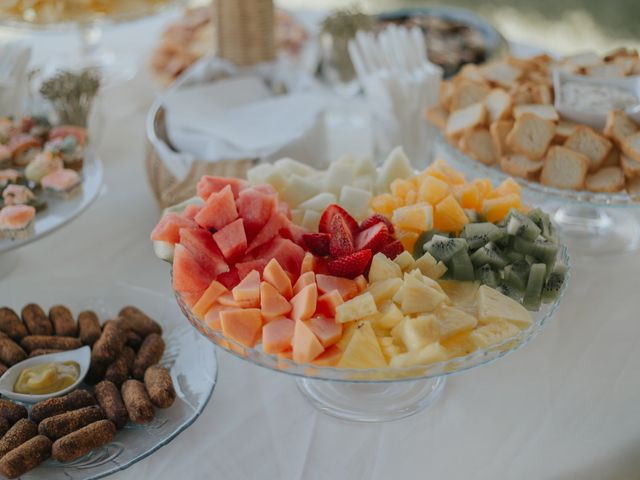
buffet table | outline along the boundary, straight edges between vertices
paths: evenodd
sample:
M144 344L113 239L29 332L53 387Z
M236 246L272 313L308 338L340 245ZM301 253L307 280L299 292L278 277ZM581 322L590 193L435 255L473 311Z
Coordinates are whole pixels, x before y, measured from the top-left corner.
M638 478L640 439L640 324L635 316L640 307L636 281L640 266L640 253L627 256L573 260L571 284L562 307L539 338L504 361L450 378L440 400L427 411L399 422L369 425L346 423L319 413L301 397L290 377L258 368L220 352L218 382L210 403L198 421L168 445L115 477L123 479L147 478L292 479L363 479L414 478L625 479ZM0 281L0 303L10 303L27 290L34 299L52 283L67 283L81 296L99 295L94 286L108 281L121 282L171 295L167 264L156 260L148 237L160 214L146 182L144 164L144 121L148 104L144 95L149 79L143 73L134 82L107 93L104 132L99 151L105 166L104 186L96 203L74 223L45 239L18 251L14 270ZM148 22L145 42L152 42L159 23ZM123 28L114 47L125 48L127 31ZM176 306L175 322L186 322ZM149 45L142 43L139 51L141 55Z

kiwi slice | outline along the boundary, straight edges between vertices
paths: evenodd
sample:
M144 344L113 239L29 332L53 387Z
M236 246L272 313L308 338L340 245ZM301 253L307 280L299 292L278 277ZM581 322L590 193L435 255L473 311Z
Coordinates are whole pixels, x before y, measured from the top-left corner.
M474 266L478 267L487 264L497 269L502 269L508 265L508 261L504 256L502 250L493 243L490 242L477 250L471 256L471 260Z
M430 241L431 241L434 236L437 235L444 237L449 238L450 235L448 233L442 232L436 229L432 229L421 233L417 239L414 248L413 255L415 259L418 259L424 255L425 251L424 245Z
M530 266L531 267L523 300L523 306L529 310L538 311L541 304L541 296L543 287L545 284L545 279L547 267L544 263L537 263Z
M534 240L541 234L542 230L537 226L535 222L515 209L511 209L509 213L506 228L508 234L530 240Z
M515 300L520 301L523 293L519 291L514 287L503 282L499 284L496 288L499 292Z
M505 267L503 271L503 278L505 282L523 292L526 288L530 271L530 265L524 260L519 260Z
M466 249L458 252L452 256L446 264L448 268L449 278L460 281L471 281L475 280L475 274L471 260Z
M539 238L534 241L530 241L520 237L515 237L513 244L513 249L517 252L534 257L545 264L550 266L554 265L558 251L558 245L551 242L543 238Z
M475 210L471 209L464 209L465 214L471 223L475 223L484 221L484 220L481 214Z
M468 245L465 239L459 238L450 238L440 235L434 235L429 242L425 243L425 251L427 251L438 261L443 261L445 263L458 253L462 251L466 252L468 249Z
M558 297L561 289L565 281L565 274L566 273L554 270L550 274L547 280L542 289L541 295L541 299L543 303L551 303L555 301Z
M541 231L541 235L550 241L554 243L558 243L558 238L556 230L550 219L549 215L537 208L536 208L527 213L528 218L534 222L538 227Z
M507 260L511 263L514 263L520 260L525 260L525 255L521 253L514 250L509 249L504 251L504 255Z
M475 250L485 245L490 242L493 242L501 238L505 235L505 232L492 223L486 222L480 223L470 223L466 225L461 232L460 237L466 240L471 250Z
M496 288L500 282L500 277L498 273L489 265L485 264L475 270L475 278L483 284Z

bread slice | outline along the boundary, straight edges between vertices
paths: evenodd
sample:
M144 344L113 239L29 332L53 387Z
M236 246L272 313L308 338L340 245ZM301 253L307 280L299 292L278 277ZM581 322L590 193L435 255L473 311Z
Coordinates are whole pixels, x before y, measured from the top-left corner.
M602 60L599 55L594 52L590 51L586 51L567 56L562 59L563 63L572 65L572 66L580 68L584 68L602 64Z
M579 124L571 121L561 119L558 123L556 127L555 137L554 138L554 142L559 143L564 143L568 137L572 134L574 130Z
M522 76L523 72L520 68L513 66L506 62L491 62L480 67L480 72L486 80L494 84L505 87L509 87L512 85Z
M626 76L624 66L618 64L610 63L612 64L596 65L585 68L585 73L587 76L601 78L618 78Z
M514 116L516 120L521 117L525 113L532 113L542 118L556 122L559 121L559 117L558 113L555 108L551 105L529 104L523 104L514 106Z
M510 120L499 120L491 124L489 129L496 153L498 159L510 152L506 144L506 138L510 131L512 130L514 122Z
M584 187L584 184L590 163L589 158L582 154L561 146L552 146L549 151L546 157L540 178L542 184L558 188L580 190Z
M626 183L626 188L627 192L632 199L637 202L640 201L640 177L632 179L628 179Z
M538 86L537 84L530 81L526 81L515 85L509 90L509 92L513 99L513 103L517 105L524 104L532 104L536 103L536 98L537 94Z
M470 156L484 164L488 165L492 165L496 163L498 159L491 135L488 129L483 127L470 129L465 131L462 138L462 150Z
M589 171L594 172L598 170L608 155L613 145L610 141L587 126L578 125L564 143L564 146L584 155L588 157L590 161L590 166Z
M534 93L534 98L537 104L549 105L553 104L553 93L552 89L550 85L542 84L538 84Z
M478 66L472 63L468 63L461 68L455 78L464 78L472 81L478 83L485 83L485 80Z
M438 96L438 101L445 109L450 110L450 106L451 96L453 92L453 83L447 80L443 80L440 84Z
M532 113L526 112L521 115L516 121L513 128L507 137L506 141L507 145L513 152L523 154L533 160L538 160L543 158L555 133L555 126L554 122L540 117Z
M608 113L606 123L603 134L616 144L619 145L629 136L637 132L639 127L621 110L613 110Z
M501 157L500 162L501 169L506 173L513 176L529 179L535 179L543 168L544 161L540 160L530 160L527 156L520 154L513 154Z
M594 192L611 193L621 191L625 186L625 177L621 168L619 167L604 167L595 173L591 174L586 177L585 184L586 189Z
M623 171L625 176L630 179L640 177L640 163L636 160L625 155L620 155L620 165Z
M458 110L483 101L490 92L490 87L483 83L478 83L466 79L462 79L459 81L454 82L453 89L450 97L449 106L449 111L453 112Z
M625 138L621 143L621 148L623 153L635 160L640 162L640 132L637 132Z
M447 137L454 138L462 134L464 130L470 129L479 126L484 125L487 117L487 113L486 108L483 103L476 103L465 108L457 110L451 113L448 118L445 130L445 134Z
M425 114L425 118L439 129L441 130L445 129L447 122L448 117L448 113L444 107L440 105L436 105L426 109Z
M503 89L496 88L491 90L491 91L484 101L489 115L489 121L492 122L508 118L511 112L512 106L513 104L511 96Z
M621 167L621 155L620 150L615 147L610 150L610 152L603 163L602 162L601 168L613 166Z

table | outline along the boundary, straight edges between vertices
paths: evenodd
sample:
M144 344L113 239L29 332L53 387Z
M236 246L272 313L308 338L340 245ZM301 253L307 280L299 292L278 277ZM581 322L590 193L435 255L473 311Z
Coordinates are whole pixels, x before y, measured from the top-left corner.
M464 479L632 480L640 478L640 329L637 279L640 268L640 253L627 256L574 261L572 280L560 312L535 341L502 361L450 378L442 397L431 409L402 421L387 424L363 425L339 421L316 412L299 394L290 377L255 367L224 353L219 353L219 381L210 403L199 420L170 444L113 479L199 479L240 480L261 478L271 480L370 479L374 480L431 478ZM91 294L96 278L124 281L171 295L167 265L154 258L148 236L159 214L147 184L143 165L144 143L144 120L149 80L142 76L107 100L104 136L99 151L105 165L105 187L95 204L71 225L43 240L19 250L19 262L12 274L0 281L0 304L10 303L16 292L29 289L35 302L50 282L65 282L80 295ZM158 23L149 22L138 48L141 53L148 48ZM119 31L117 45L124 49L126 30Z

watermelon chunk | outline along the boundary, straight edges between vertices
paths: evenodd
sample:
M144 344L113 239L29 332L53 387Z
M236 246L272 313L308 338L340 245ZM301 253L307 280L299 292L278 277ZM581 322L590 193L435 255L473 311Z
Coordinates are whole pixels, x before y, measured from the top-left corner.
M239 218L225 226L213 234L213 239L224 256L226 260L231 260L240 256L247 250L247 240L243 223L243 219Z
M193 256L201 267L214 276L228 271L229 267L223 258L213 238L212 234L207 231L200 228L192 229L180 229L180 244L184 246Z
M175 244L180 241L180 228L196 228L199 226L192 220L184 217L173 212L164 215L153 230L151 234L151 241L163 241Z
M197 185L197 195L201 198L206 201L211 194L219 192L228 186L231 188L234 198L238 197L240 191L248 187L248 182L242 179L229 177L202 176Z
M259 184L252 186L255 190L266 194L273 195L277 196L278 192L277 191L271 184L266 183L264 184Z
M291 240L305 249L307 248L303 238L304 234L309 233L306 229L298 225L294 224L291 220L287 219L283 227L281 228L280 233L283 237Z
M286 218L291 219L292 219L292 212L290 207L288 203L284 202L279 202L277 206L277 211L283 214Z
M325 293L318 298L316 306L316 310L315 314L325 316L330 318L334 318L336 314L336 307L345 302L337 289L329 292Z
M243 219L247 237L251 239L256 236L261 229L265 225L276 208L277 197L272 194L266 194L254 188L249 188L242 191L238 197L236 204L239 214Z
M316 279L319 291L323 293L327 293L337 289L344 301L354 298L359 292L358 285L355 280L329 275L317 274Z
M299 246L290 240L278 237L267 244L258 249L255 254L255 258L275 259L282 268L297 278L301 269L301 265L305 254L304 250Z
M253 270L257 270L261 276L268 262L264 259L260 258L261 259L249 260L249 259L245 261L236 263L235 268L237 269L240 280L244 278Z
M234 268L226 272L219 275L216 280L228 289L230 290L234 288L240 281L238 270Z
M218 230L222 228L237 219L238 215L231 187L228 185L220 191L211 194L199 213L195 216L195 220L198 224L207 229L214 229Z
M247 251L251 252L257 248L265 244L277 236L282 228L285 226L288 219L281 214L276 212L273 212L266 223L253 239L250 244Z
M205 270L187 248L179 244L175 248L173 267L173 288L179 292L184 292L197 293L199 297L194 300L197 301L214 279L215 275L209 271Z
M202 205L191 204L186 206L182 214L183 217L186 218L193 220L202 208Z

